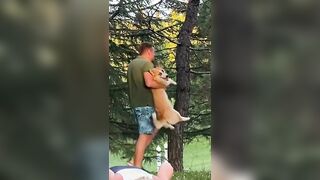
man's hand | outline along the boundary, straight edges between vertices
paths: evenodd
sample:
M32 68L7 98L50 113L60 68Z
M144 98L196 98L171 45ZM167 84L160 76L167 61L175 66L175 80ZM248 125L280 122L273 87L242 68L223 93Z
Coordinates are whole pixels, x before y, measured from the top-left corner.
M154 81L153 77L150 72L144 72L144 77L145 83L147 87L156 89L161 88L166 88L166 86L159 83L155 81Z

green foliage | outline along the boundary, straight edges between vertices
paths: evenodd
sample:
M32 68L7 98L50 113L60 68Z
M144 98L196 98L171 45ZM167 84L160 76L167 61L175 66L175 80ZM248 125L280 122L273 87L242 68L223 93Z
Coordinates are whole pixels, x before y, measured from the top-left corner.
M201 4L199 11L198 23L199 25L199 34L202 36L208 36L210 40L211 38L210 32L212 32L213 27L212 22L213 16L212 10L213 12L212 5L212 0L206 0L208 1L203 1L205 2Z
M257 161L257 168L258 179L317 179L312 172L318 172L319 166L312 166L319 163L319 146L315 148L311 144L315 143L314 138L318 137L318 126L314 126L314 122L313 118L318 117L319 110L314 107L318 100L318 94L310 89L318 89L314 80L318 76L312 73L319 72L312 67L319 67L315 63L319 53L319 40L314 40L320 31L308 27L312 27L316 19L319 6L315 6L314 1L255 1L252 5L253 18L257 25L256 31L259 37L261 51L255 64L256 71L255 76L257 84L257 103L254 110L253 137L253 147L254 157Z

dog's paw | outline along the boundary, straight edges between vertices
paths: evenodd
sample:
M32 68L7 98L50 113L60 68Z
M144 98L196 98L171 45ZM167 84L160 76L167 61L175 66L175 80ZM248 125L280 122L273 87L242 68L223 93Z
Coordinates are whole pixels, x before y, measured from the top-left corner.
M173 126L169 124L168 127L172 130L176 129L173 127L175 126Z
M178 85L177 84L175 81L171 80L170 83L174 85Z
M182 117L182 119L181 117L182 121L186 121L190 120L190 117Z
M170 78L169 81L168 79L169 84L177 85L177 83L175 81Z
M174 126L169 123L167 123L163 125L163 127L168 128L172 130L175 129Z

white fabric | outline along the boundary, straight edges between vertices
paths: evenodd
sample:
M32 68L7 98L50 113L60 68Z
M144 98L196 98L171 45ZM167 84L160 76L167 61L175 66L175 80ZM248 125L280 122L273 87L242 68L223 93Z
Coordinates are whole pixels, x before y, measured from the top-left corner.
M152 180L152 174L150 174L140 169L130 168L126 169L123 169L116 172L119 174L121 174L124 180L139 180L137 179L141 180L143 179L148 180Z

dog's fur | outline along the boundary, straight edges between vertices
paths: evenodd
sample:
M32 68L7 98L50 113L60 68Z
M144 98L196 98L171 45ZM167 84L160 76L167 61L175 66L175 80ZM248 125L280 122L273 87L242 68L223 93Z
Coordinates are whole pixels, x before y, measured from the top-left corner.
M177 123L182 121L186 121L190 119L189 117L185 117L181 116L179 112L174 109L173 106L168 98L166 91L165 92L166 87L172 84L176 85L176 82L169 78L167 74L164 70L164 69L160 67L157 67L150 70L150 71L155 81L163 85L164 85L163 88L154 89L154 88L151 89L152 91L154 101L155 109L155 113L152 114L154 124L157 129L159 129L163 127L167 128L174 129L173 125Z

